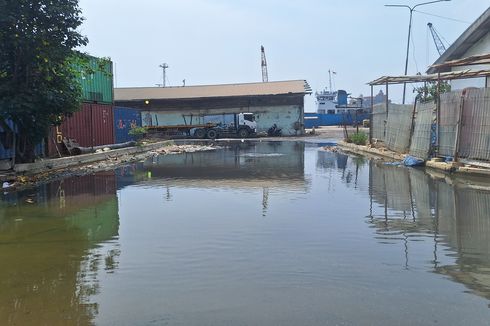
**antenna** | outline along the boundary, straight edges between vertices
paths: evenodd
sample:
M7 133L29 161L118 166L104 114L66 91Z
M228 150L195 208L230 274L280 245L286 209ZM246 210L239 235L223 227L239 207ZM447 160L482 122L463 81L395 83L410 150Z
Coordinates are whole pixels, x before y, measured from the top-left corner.
M338 74L334 71L328 70L329 76L329 88L330 92L333 92L332 87L332 75L331 77L332 73L334 75Z
M162 68L163 76L162 75L163 79L162 87L166 87L166 69L170 67L165 63L162 64L158 66L161 68Z
M265 54L265 50L263 46L261 46L261 58L262 76L262 81L264 82L268 82L268 75L266 58Z

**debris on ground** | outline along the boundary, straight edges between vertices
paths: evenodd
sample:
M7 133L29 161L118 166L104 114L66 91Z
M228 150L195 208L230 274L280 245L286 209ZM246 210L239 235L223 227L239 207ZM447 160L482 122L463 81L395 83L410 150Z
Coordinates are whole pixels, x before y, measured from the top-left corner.
M101 171L111 170L129 163L134 162L142 161L150 157L155 157L161 155L166 155L188 153L215 150L221 148L217 146L207 145L167 145L150 151L133 154L125 154L117 156L111 156L105 160L78 166L73 166L55 170L51 170L32 175L23 175L15 176L10 180L3 183L2 187L4 192L7 192L35 186L35 185L73 176L80 176L90 174Z

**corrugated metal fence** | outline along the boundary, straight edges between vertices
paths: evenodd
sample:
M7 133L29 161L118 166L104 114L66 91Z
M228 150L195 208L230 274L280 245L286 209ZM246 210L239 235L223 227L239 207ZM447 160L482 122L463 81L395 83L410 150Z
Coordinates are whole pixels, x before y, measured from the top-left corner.
M373 108L373 138L383 141L390 150L404 153L408 151L410 140L410 133L412 126L412 115L413 117L412 105L401 105L390 103L388 109L388 115L386 115L386 105L384 104L375 105Z
M388 115L386 116L385 104L373 106L372 133L373 138L383 141L388 149L401 153L409 153L414 156L424 159L429 158L438 143L438 155L450 157L457 156L463 158L482 160L490 160L490 88L470 88L463 91L457 91L441 94L440 114L438 136L436 130L436 103L417 103L414 114L412 105L402 105L390 104L388 108Z
M399 105L390 103L388 110L388 118L386 128L385 142L390 150L392 150L403 153L407 152L410 144L410 136L412 125L412 118L413 116L412 105Z
M463 110L462 115L461 136L459 150L459 156L474 159L490 160L490 88L485 88L481 89L468 89L464 98L462 98L463 104L460 106Z
M457 91L455 92L446 93L440 95L441 103L440 111L439 132L439 154L443 156L453 156L454 152L456 128L459 112L460 102L462 91Z
M433 134L435 134L435 122L434 122L436 106L435 103L423 103L416 106L416 113L414 123L414 127L411 139L410 150L410 154L413 156L418 157L426 160L429 156L431 148L431 143L433 139Z
M379 140L384 141L385 137L385 126L387 118L386 115L386 105L384 104L378 104L373 106L372 137Z
M445 156L453 156L457 146L458 157L473 159L490 160L490 88L472 89L474 88L463 91L457 91L441 95L440 143L439 148L439 154ZM461 114L459 138L457 140L458 121Z

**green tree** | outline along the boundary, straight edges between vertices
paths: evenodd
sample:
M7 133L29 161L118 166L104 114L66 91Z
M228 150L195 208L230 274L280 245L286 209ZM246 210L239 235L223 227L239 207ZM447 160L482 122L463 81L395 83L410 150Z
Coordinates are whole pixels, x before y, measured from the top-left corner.
M34 157L34 146L46 136L50 126L59 122L59 117L73 112L79 109L81 100L81 87L78 81L80 67L86 59L76 48L87 44L88 40L77 31L83 20L77 0L0 0L0 122L3 129L10 130L5 122L8 118L15 123L18 133L16 144L17 160L24 162L32 161Z
M417 97L419 98L421 102L425 103L426 102L435 102L437 97L437 82L428 82L421 86L414 89L414 93L417 93ZM446 81L441 81L439 85L439 90L440 94L448 92L450 92L451 88L450 84Z

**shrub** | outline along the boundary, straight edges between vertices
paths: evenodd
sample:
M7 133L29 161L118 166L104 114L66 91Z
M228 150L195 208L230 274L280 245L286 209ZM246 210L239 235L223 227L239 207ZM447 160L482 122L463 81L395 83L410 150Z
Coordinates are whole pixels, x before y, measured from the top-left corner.
M134 136L143 136L148 132L148 128L146 127L145 127L135 126L137 127L133 127L129 130L128 134Z
M363 132L359 132L349 136L348 141L358 145L365 145L367 141L367 135Z

